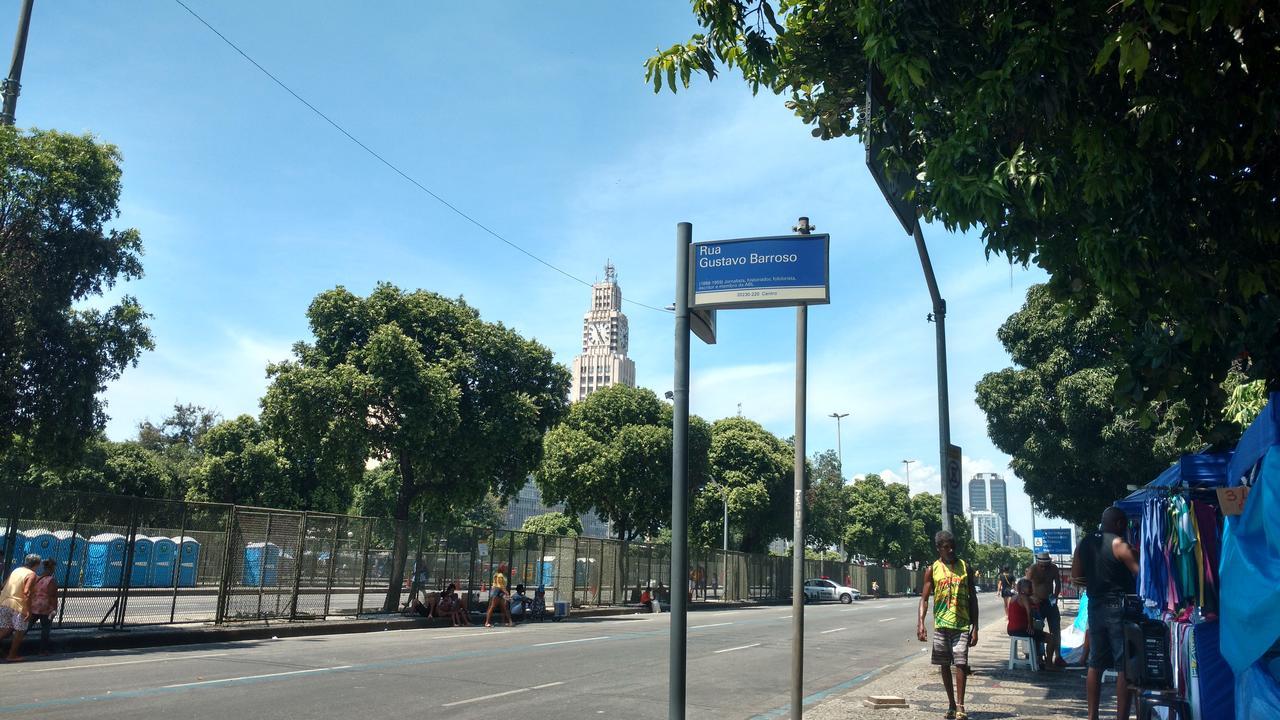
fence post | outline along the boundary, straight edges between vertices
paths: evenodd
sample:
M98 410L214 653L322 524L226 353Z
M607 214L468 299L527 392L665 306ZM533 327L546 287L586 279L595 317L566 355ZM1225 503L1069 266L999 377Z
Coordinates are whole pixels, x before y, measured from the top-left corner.
M419 584L419 579L425 533L426 533L426 525L420 512L418 535L413 566L411 572L411 578L409 598L405 601L407 606L411 606L420 589Z
M266 563L271 536L273 517L274 513L268 511L266 531L259 562L260 568L257 579L259 588L256 619L264 619L263 615L262 606L265 588L266 575L265 575ZM277 558L276 567L278 580L278 572L279 558Z
M236 505L227 507L227 514L224 537L224 552L222 560L222 567L219 585L217 609L215 613L215 624L221 624L225 622L231 591L231 559L232 537L234 532L236 516Z
M122 569L122 575L119 589L116 616L113 625L113 629L122 629L126 613L133 568L134 550L137 537L138 524L137 511L137 498L131 498L126 551Z
M300 591L300 587L303 563L305 558L305 546L309 515L307 511L303 511L300 522L296 552L292 593L290 604L289 619L292 621L297 619L297 607Z
M359 587L359 593L356 616L358 619L362 613L363 615L364 597L366 587L368 563L369 544L371 537L371 524L366 518L365 523L365 530L362 542L361 561L361 573Z
M178 592L182 555L183 543L185 539L185 535L187 516L187 502L181 502L182 511L181 515L179 539L178 545L172 565L173 579L173 584L172 588L173 592L171 605L170 624L175 623L176 609L176 601L178 596ZM153 551L153 561L154 559L154 549Z
M325 593L324 598L324 617L321 619L327 619L331 608L330 604L333 587L335 572L338 560L338 551L339 533L341 526L341 520L335 516L334 521L334 532L330 549Z

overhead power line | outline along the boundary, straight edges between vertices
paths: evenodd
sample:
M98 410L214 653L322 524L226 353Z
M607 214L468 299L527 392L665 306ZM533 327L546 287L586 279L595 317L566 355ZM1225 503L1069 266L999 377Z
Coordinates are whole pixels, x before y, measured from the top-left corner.
M296 100L372 157L409 183L457 215L489 235L540 264L584 286L591 287L591 283L542 258L500 234L439 195L374 150L291 88L190 7L182 0L173 1L253 66ZM623 297L624 302L666 314L671 311Z

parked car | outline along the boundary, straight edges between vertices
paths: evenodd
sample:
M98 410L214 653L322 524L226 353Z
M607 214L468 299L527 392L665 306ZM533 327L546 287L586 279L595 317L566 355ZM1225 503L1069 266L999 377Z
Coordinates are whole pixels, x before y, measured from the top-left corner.
M841 585L829 579L823 578L813 578L805 581L803 589L806 601L837 600L846 604L850 603L861 595L860 590L850 587Z

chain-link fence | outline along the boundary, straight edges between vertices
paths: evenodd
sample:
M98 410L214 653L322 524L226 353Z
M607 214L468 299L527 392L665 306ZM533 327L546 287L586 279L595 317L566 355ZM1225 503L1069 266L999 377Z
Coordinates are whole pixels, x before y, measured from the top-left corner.
M60 627L315 619L381 612L390 600L398 606L423 591L438 591L453 583L470 608L481 609L488 602L495 573L502 572L511 587L524 584L529 595L542 588L548 605L561 601L574 607L637 604L645 588L665 602L670 602L670 547L609 539L566 537L466 527L439 529L418 521L407 525L404 572L394 577L397 524L389 519L82 493L49 493L32 489L14 491L0 501L0 571L17 567L28 553L56 560L55 576L62 590L57 622ZM694 600L734 601L790 598L791 558L720 550L691 551L689 576L682 589ZM828 561L805 561L805 578L828 578L870 594L873 581L881 594L899 594L919 588L919 572Z

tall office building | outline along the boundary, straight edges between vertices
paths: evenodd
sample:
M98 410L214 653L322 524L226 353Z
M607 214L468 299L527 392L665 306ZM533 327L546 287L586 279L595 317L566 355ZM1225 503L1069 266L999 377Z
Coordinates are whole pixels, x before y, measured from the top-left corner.
M1003 545L1012 544L1009 527L1007 497L1007 485L1003 477L995 473L976 473L969 482L969 508L971 513L990 512L998 516L1001 521L1002 532L997 543Z
M622 293L616 278L616 271L610 262L605 265L605 281L592 285L592 305L583 318L582 353L574 358L572 368L573 384L570 395L571 402L581 401L596 390L615 384L635 386L635 364L627 355L629 343L628 320L621 310Z
M977 510L970 513L970 519L972 524L974 541L981 544L1005 545L1006 527L1001 517L994 512Z
M977 474L968 482L969 498L969 512L982 511L987 511L990 509L988 505L988 497L985 480L983 474Z
M1014 547L1025 547L1025 542L1021 535L1011 528L1007 528L1008 538L1008 545Z
M512 530L521 530L525 520L531 517L551 512L564 512L564 504L544 504L539 488L530 478L509 504L505 511L503 529ZM603 538L612 537L611 524L598 518L592 511L578 516L583 528L582 537Z

